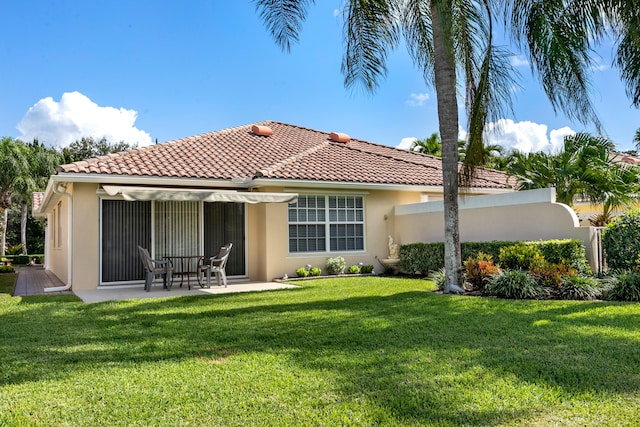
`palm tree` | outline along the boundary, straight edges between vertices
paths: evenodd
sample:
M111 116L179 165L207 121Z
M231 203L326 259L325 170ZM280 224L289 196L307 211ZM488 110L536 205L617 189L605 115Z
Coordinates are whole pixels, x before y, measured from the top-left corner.
M568 2L560 0L381 0L374 1L346 0L344 8L344 29L346 48L342 68L347 88L359 83L372 92L387 73L386 62L388 53L404 41L412 58L436 92L440 134L442 139L442 160L444 203L446 292L455 291L462 282L458 221L458 85L465 96L469 139L465 159L467 166L464 182L469 183L476 165L484 160L485 154L482 144L484 125L501 117L504 109L510 107L512 73L507 53L493 45L494 10L502 14L514 40L526 48L534 71L540 75L543 86L553 106L584 122L592 121L599 124L588 95L589 82L587 77L590 65L589 53L593 43L601 39L607 28L617 32L632 49L640 38L634 38L640 31L634 20L619 17L629 12L637 17L640 13L623 0L593 0ZM296 40L313 0L256 0L257 10L278 44L287 51ZM620 57L623 65L640 54L640 50L627 49ZM629 85L639 84L640 70L635 74L630 70Z
M629 205L637 199L640 188L640 170L635 166L616 161L612 153L615 145L607 138L592 136L584 132L565 137L562 152L551 154L537 152L526 154L518 152L513 153L508 170L509 174L516 177L519 189L527 189L544 188L552 186L556 188L556 201L572 206L578 196L595 204L603 204L603 210L598 222L606 222L614 209Z
M409 150L412 151L430 155L437 157L442 157L442 144L440 140L439 134L435 132L428 137L421 140L417 140L413 142Z
M33 192L38 191L42 191L46 187L48 179L55 171L55 167L60 164L62 157L58 151L54 149L47 148L36 139L32 143L23 145L27 151L27 160L28 168L22 176L18 177L14 187L14 191L21 204L21 232L22 254L28 255L26 228L28 216L28 208Z
M3 213L0 229L0 255L6 255L6 233L8 221L8 210L11 205L12 195L18 183L26 174L28 170L27 151L23 144L9 137L5 137L0 140L0 208Z

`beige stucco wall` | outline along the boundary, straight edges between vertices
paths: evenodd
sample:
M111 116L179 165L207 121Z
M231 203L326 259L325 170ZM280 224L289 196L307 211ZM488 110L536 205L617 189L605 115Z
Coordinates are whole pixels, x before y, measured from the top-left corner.
M50 239L46 243L48 246L48 252L47 267L65 284L69 283L68 264L68 250L69 246L68 233L68 225L69 199L66 197L60 197L56 196L53 203L53 212L47 216L48 225L50 232L48 236ZM59 201L60 207L59 213L57 207ZM59 237L59 246L55 243Z
M94 289L98 286L99 282L99 198L96 193L98 184L76 183L73 187L73 238L72 287L77 290Z
M263 204L261 214L265 220L265 226L259 231L257 236L251 234L249 238L256 238L260 240L259 246L265 251L257 255L262 259L249 259L260 266L257 280L269 280L282 277L286 274L290 277L295 277L295 270L308 264L324 270L327 258L340 255L344 257L348 266L359 263L370 264L379 271L381 267L374 257L387 258L387 235L395 236L395 219L393 213L393 207L397 204L415 203L421 200L421 193L404 191L384 191L378 190L352 193L336 191L331 189L320 190L314 189L312 193L300 188L299 194L349 194L362 195L364 199L365 219L365 250L357 252L335 253L290 254L288 248L288 225L287 204Z
M576 214L566 205L555 203L555 190L551 188L503 194L461 199L459 215L460 227L460 241L525 240L539 240L571 238L584 241L588 259L593 268L597 265L595 233L593 227L580 227ZM395 211L396 215L396 231L404 243L429 242L438 242L444 240L444 223L442 202L428 202L412 205L398 206Z

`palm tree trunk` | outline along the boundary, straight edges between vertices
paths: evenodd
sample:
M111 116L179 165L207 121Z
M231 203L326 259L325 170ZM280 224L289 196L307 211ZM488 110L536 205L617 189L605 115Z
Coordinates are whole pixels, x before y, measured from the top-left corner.
M28 206L27 202L23 200L21 206L21 234L22 252L23 256L28 254L27 247L27 234L26 234L28 214Z
M455 291L462 286L462 268L459 232L458 191L458 113L455 62L453 54L453 43L451 33L451 20L445 11L450 10L450 1L444 0L432 0L431 4L434 53L434 69L440 134L442 143L442 156L444 207L444 226L445 270L446 274L445 285L445 292L450 293Z
M8 208L4 208L3 210L2 219L0 227L0 254L3 258L6 254L6 233L8 222Z

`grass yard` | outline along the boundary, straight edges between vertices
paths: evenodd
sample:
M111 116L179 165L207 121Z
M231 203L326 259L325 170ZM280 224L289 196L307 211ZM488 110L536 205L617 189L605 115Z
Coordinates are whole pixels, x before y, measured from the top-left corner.
M257 426L488 425L637 425L640 414L640 304L566 301L516 301L435 295L430 282L397 278L342 278L304 282L304 289L260 293L127 301L86 305L73 296L15 297L0 293L0 426L171 426L184 425ZM6 283L13 275L0 275L0 290L12 289Z

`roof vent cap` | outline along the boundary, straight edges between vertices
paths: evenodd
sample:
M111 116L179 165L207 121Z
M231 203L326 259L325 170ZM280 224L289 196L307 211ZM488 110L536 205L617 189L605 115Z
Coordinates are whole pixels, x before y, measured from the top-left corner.
M333 132L331 133L330 134L330 139L335 142L339 142L346 143L350 141L350 136L344 133Z
M264 136L270 136L273 134L273 130L269 127L267 126L253 125L251 129L252 132L257 135Z

